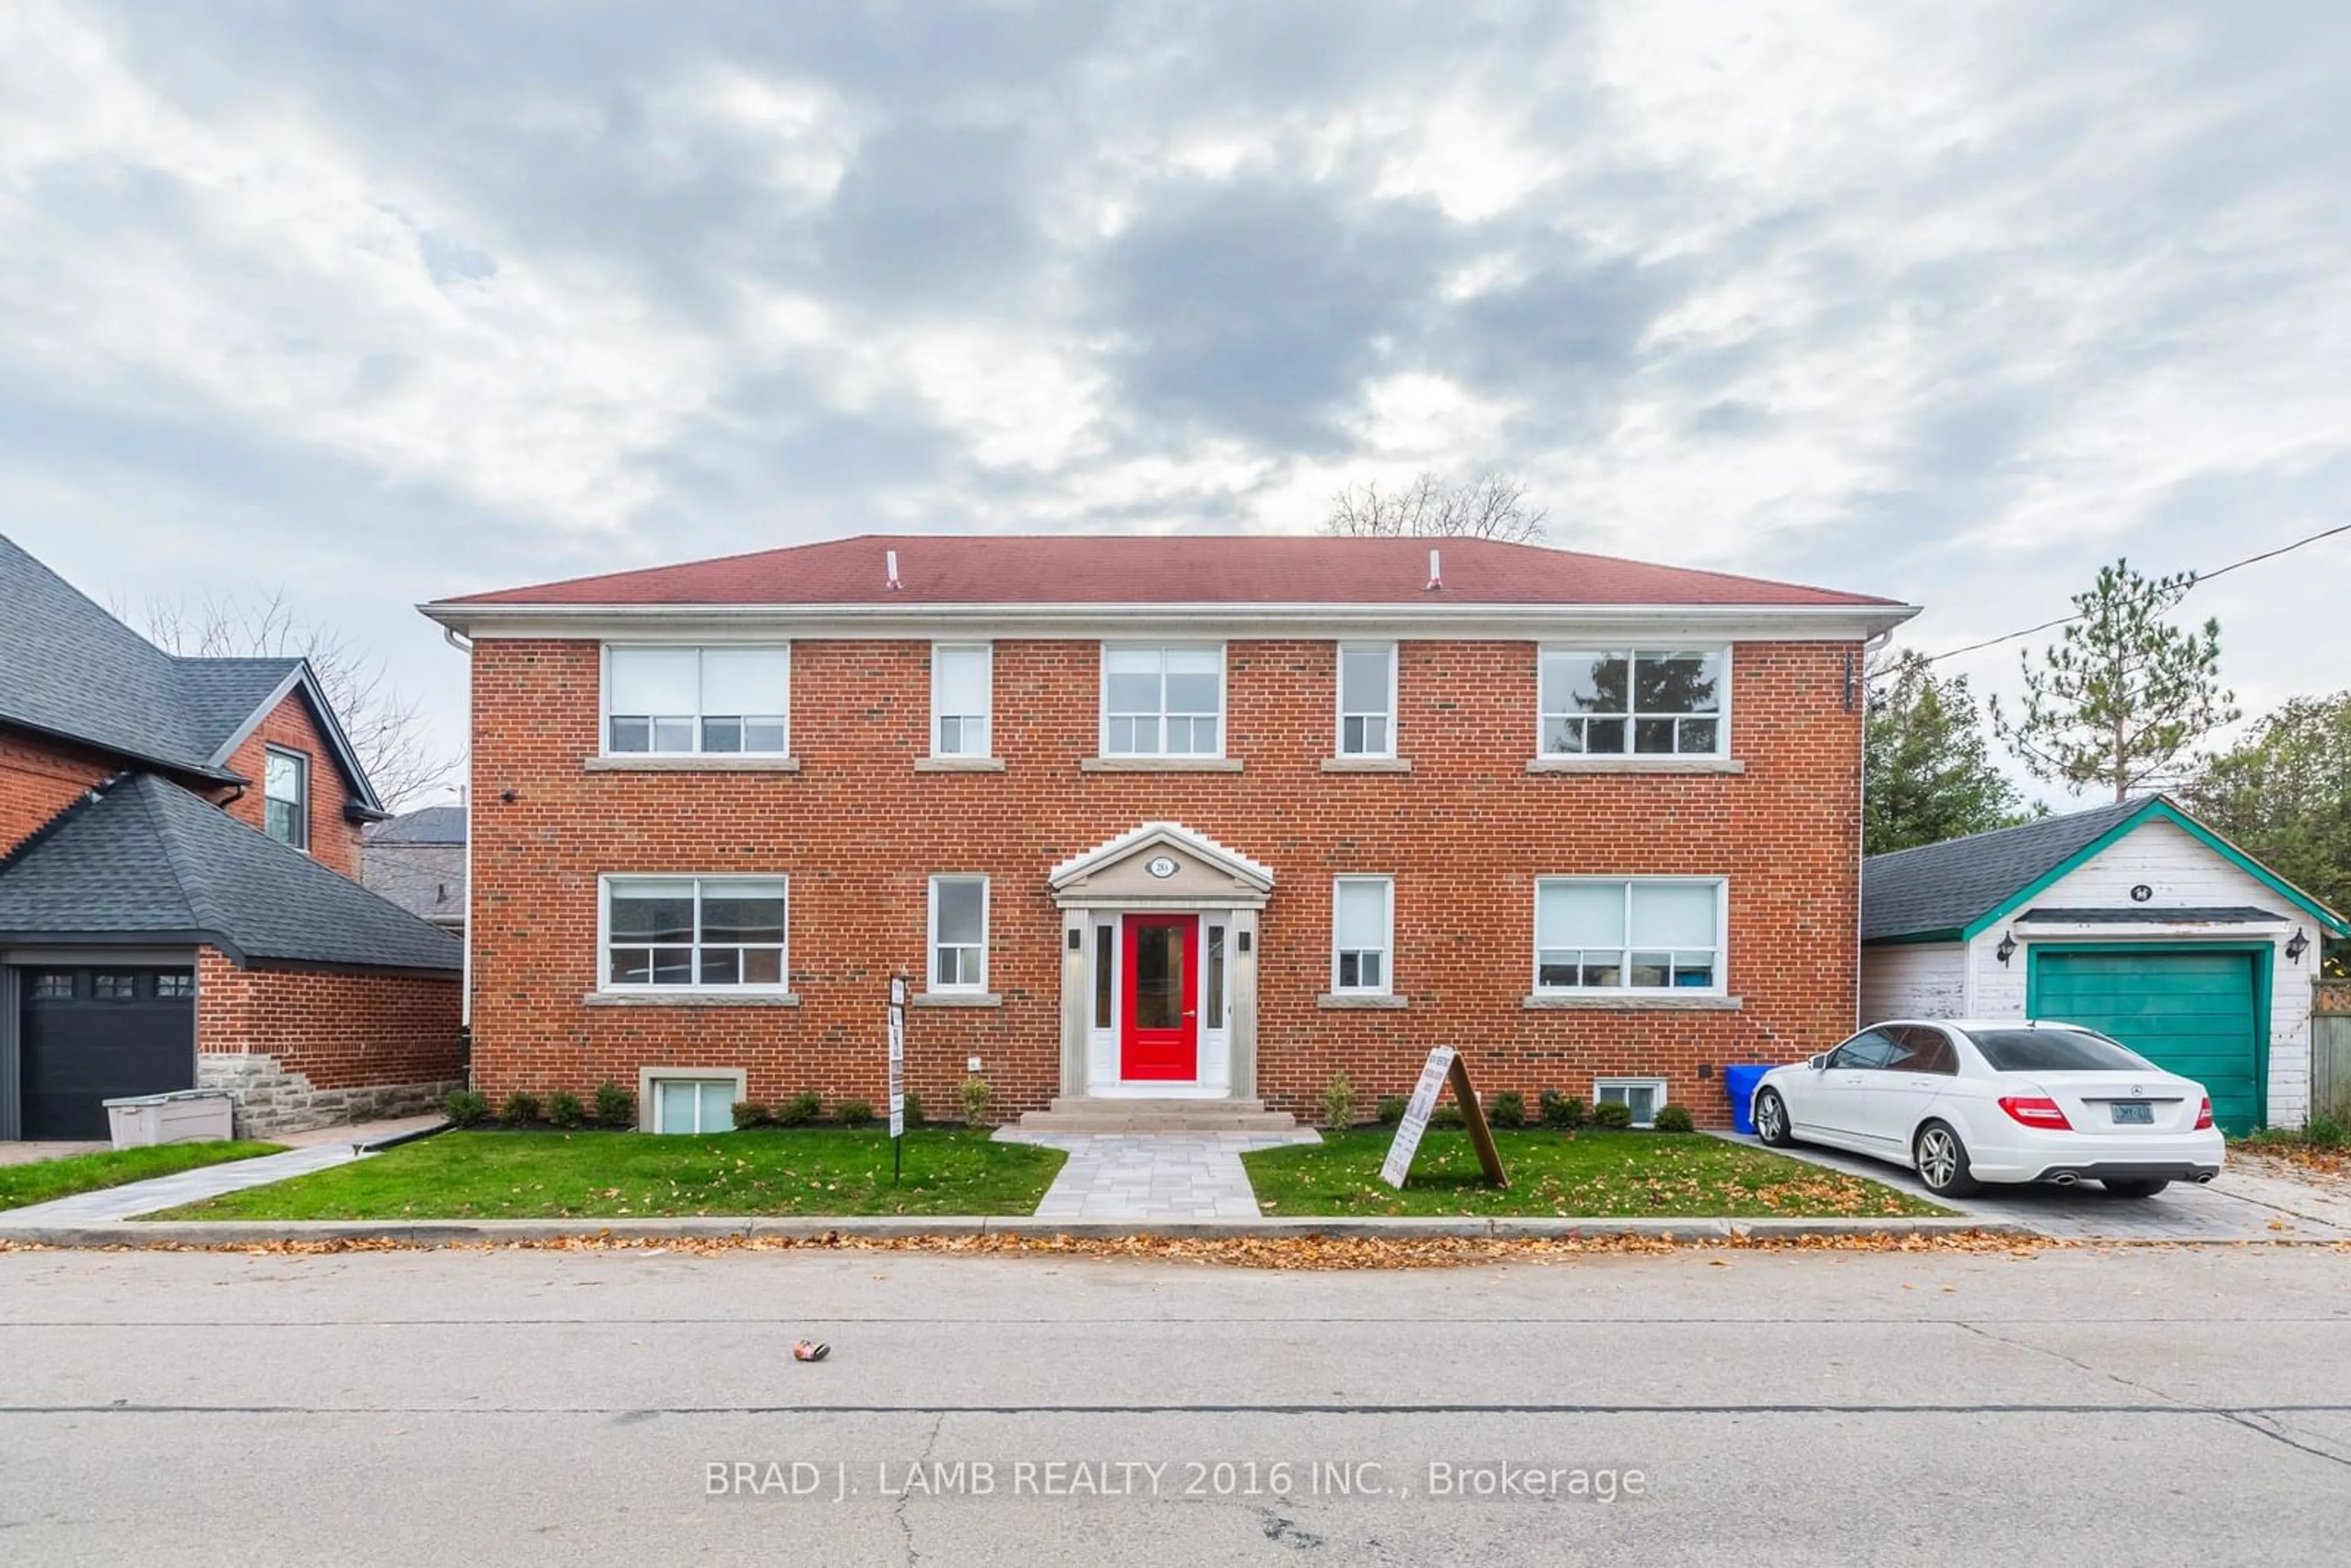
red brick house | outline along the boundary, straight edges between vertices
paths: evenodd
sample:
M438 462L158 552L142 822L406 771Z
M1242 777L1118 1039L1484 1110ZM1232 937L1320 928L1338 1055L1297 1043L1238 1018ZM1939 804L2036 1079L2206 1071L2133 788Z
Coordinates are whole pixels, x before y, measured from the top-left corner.
M739 1096L882 1097L887 980L910 977L909 1082L936 1110L972 1071L990 1082L994 1113L1075 1126L1181 1101L1210 1126L1309 1111L1343 1071L1362 1105L1408 1089L1429 1046L1458 1047L1482 1088L1627 1101L1642 1118L1670 1098L1721 1122L1720 1064L1801 1057L1849 1034L1855 1014L1864 644L1915 612L1887 600L1497 542L1298 538L866 538L437 601L425 613L472 640L472 1025L476 1084L493 1096L619 1082L640 1091L647 1124L692 1128Z
M104 1099L209 1086L237 1098L241 1130L264 1134L425 1108L462 1079L460 946L455 939L359 886L361 829L386 815L305 660L184 658L164 653L0 536L0 1138L103 1138Z

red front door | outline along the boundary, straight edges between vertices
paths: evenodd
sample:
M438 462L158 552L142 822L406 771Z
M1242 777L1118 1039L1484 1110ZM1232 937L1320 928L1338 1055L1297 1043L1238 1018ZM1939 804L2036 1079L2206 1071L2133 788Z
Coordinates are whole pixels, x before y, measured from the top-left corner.
M1192 1082L1197 1079L1197 1034L1196 957L1199 917L1190 915L1130 915L1125 917L1121 1078L1129 1082L1156 1081Z

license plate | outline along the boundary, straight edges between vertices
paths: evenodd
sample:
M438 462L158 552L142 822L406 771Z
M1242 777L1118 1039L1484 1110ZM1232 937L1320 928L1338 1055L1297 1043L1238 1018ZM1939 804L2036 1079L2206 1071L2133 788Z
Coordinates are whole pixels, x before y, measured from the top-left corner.
M2145 1103L2116 1103L2111 1106L2113 1123L2119 1124L2152 1125L2154 1106Z

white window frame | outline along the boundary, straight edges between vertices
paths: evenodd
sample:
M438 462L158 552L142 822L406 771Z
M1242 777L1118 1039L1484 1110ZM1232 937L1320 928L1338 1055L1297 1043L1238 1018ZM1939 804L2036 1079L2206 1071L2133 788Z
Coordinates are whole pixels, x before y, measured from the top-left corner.
M623 760L686 757L787 758L791 756L793 711L792 695L793 657L789 641L747 643L666 643L622 641L604 643L601 652L598 753L602 758ZM611 747L612 696L612 655L617 652L694 653L697 657L695 710L691 716L693 745L686 750L616 751ZM700 656L713 652L780 653L783 659L784 679L780 716L784 732L780 750L710 751L705 749Z
M1392 759L1398 756L1398 710L1400 678L1400 644L1395 642L1359 641L1339 642L1334 664L1334 706L1336 716L1333 756L1340 758ZM1386 743L1383 749L1349 750L1346 744L1347 719L1351 716L1374 716L1360 709L1351 712L1345 707L1343 669L1346 654L1350 653L1381 652L1386 654L1388 675L1385 713L1376 716L1385 719Z
M709 873L684 872L630 872L598 875L596 992L632 996L778 996L790 994L790 877L782 872ZM692 882L695 885L695 935L691 945L695 979L684 985L616 981L611 978L611 907L613 885L650 882ZM702 947L702 890L705 886L745 883L782 884L784 891L784 918L778 953L778 979L773 983L710 984L700 980Z
M959 642L934 642L931 648L930 684L931 691L930 754L934 758L987 759L995 757L995 730L993 712L993 643L963 641ZM938 672L941 654L978 653L986 668L987 703L979 715L946 715L942 710ZM943 723L950 717L967 721L975 716L979 719L987 743L979 749L946 750L941 744Z
M272 745L265 746L263 789L265 835L305 853L311 852L311 806L312 771L310 757L298 749ZM286 803L269 793L269 761L281 758L294 765L298 793L294 800ZM271 803L293 805L294 839L282 839L267 831L269 809Z
M640 1085L641 1127L645 1133L659 1135L707 1135L711 1133L733 1131L732 1107L746 1099L746 1074L740 1070L696 1070L648 1068L642 1070ZM716 1128L671 1129L662 1126L659 1089L668 1083L722 1084L730 1092L729 1112L726 1125ZM700 1121L701 1099L698 1092L695 1098L696 1119Z
M1539 758L1618 758L1633 761L1658 761L1673 759L1721 759L1729 756L1734 645L1695 640L1689 642L1600 646L1590 643L1554 642L1538 644L1536 676L1536 728L1533 756ZM1611 752L1547 750L1547 728L1552 714L1543 706L1542 664L1555 653L1607 657L1623 656L1628 661L1625 750ZM1717 708L1713 714L1642 715L1634 708L1634 662L1644 653L1651 655L1693 653L1719 657L1720 686ZM1640 752L1635 749L1637 722L1642 718L1712 718L1717 724L1716 747L1710 751ZM1562 714L1562 717L1594 716Z
M1395 967L1395 878L1388 874L1348 874L1333 878L1331 930L1332 946L1330 969L1331 990L1333 995L1384 996L1391 994ZM1378 885L1383 891L1383 944L1379 950L1381 960L1381 979L1376 985L1343 984L1341 977L1342 949L1339 945L1339 890L1349 885ZM1359 953L1364 949L1346 949Z
M1638 1128L1654 1128L1656 1114L1668 1103L1668 1083L1664 1077L1640 1075L1600 1077L1593 1082L1593 1105L1609 1103L1604 1097L1608 1091L1617 1091L1621 1096L1617 1103L1630 1103L1629 1098L1623 1098L1625 1092L1638 1089L1653 1090L1650 1117L1646 1120L1635 1119L1630 1125Z
M1719 876L1662 875L1541 875L1535 878L1531 914L1531 970L1533 992L1540 996L1719 997L1728 995L1729 878ZM1625 943L1617 951L1624 956L1619 973L1630 973L1632 953L1667 950L1651 947L1635 947L1632 942L1630 899L1632 888L1640 885L1705 885L1716 888L1713 983L1707 987L1634 987L1545 986L1542 981L1541 916L1542 889L1548 885L1570 883L1615 885L1625 889ZM1681 948L1669 951L1693 952L1698 949Z
M989 953L991 884L987 874L976 873L932 873L928 883L928 923L925 989L929 992L949 994L983 994L987 993ZM953 984L939 983L937 959L941 946L939 933L939 894L942 882L977 882L981 891L981 926L977 947L979 974L977 981L960 978ZM957 943L954 946L963 949L969 945Z
M1227 645L1223 642L1104 640L1098 648L1098 755L1104 758L1213 760L1225 758L1229 742L1228 661ZM1161 654L1161 691L1159 713L1159 748L1152 751L1118 751L1110 747L1109 656L1113 651L1150 651ZM1172 652L1214 653L1217 681L1217 746L1213 752L1166 751L1165 654Z

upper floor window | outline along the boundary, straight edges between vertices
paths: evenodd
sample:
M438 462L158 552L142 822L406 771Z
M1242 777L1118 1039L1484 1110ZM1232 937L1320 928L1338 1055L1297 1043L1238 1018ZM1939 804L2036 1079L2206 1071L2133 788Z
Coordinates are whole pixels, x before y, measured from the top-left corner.
M1393 881L1385 876L1348 876L1334 882L1332 989L1337 993L1384 995L1389 993L1393 934Z
M1223 744L1224 654L1222 647L1150 646L1107 644L1102 649L1102 749L1104 756L1221 756Z
M271 747L266 750L265 771L265 829L269 836L298 849L308 848L308 759L300 754Z
M1632 880L1541 877L1536 888L1536 990L1721 990L1724 883L1705 879Z
M1338 652L1338 755L1343 758L1387 758L1395 755L1396 647L1391 643L1372 644L1341 643Z
M788 881L779 877L614 877L604 879L605 985L608 988L683 988L783 990Z
M932 753L935 757L986 758L991 756L992 679L992 647L988 644L935 643L932 652Z
M930 880L930 945L932 956L929 989L938 991L984 992L987 985L987 878L980 875L934 875Z
M1596 652L1546 648L1541 651L1540 674L1541 742L1542 755L1723 755L1728 737L1724 716L1726 654L1721 651L1625 650Z
M605 745L610 753L785 755L789 749L789 656L786 647L693 649L615 646L607 651Z

